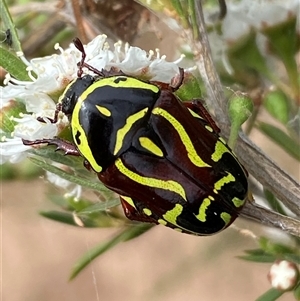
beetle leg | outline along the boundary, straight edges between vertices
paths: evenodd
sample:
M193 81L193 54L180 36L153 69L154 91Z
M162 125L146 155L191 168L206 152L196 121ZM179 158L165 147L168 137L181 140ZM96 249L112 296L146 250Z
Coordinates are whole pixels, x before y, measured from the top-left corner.
M158 223L156 220L150 217L145 214L140 212L134 207L134 203L132 199L128 197L125 197L120 196L120 198L121 204L125 214L128 219L137 221L141 222L152 223ZM132 201L132 205L131 203Z
M194 112L206 121L207 121L212 128L216 133L220 133L220 129L219 128L216 124L214 120L212 118L210 114L207 110L203 105L202 103L203 101L199 99L194 99L194 100L182 103L188 108Z
M47 117L47 118L50 122L51 123L53 124L57 122L58 118L59 111L60 113L62 110L62 105L61 103L57 103L56 108L54 115L54 117L52 118ZM37 119L40 123L41 122L45 123L45 121L43 117L37 117Z
M81 156L81 155L78 150L74 144L65 140L63 140L59 138L53 138L51 139L40 139L32 141L28 140L22 139L24 145L31 146L42 144L53 145L57 146L56 151L60 150L64 151L65 155Z

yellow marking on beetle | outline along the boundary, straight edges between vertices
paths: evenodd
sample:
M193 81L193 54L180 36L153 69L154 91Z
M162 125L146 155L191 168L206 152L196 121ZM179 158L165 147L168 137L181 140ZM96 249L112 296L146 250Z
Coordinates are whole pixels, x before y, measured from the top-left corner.
M96 106L96 107L100 112L102 114L105 116L110 117L111 115L111 111L105 107L97 105Z
M127 203L131 206L136 209L136 207L132 199L132 198L126 196L120 195L120 196L125 202L126 200L126 204Z
M159 92L159 88L155 85L141 81L137 79L129 77L123 76L111 76L113 77L104 78L99 80L95 82L84 91L81 96L84 101L88 96L90 94L96 89L106 86L108 86L116 88L127 88L132 89L132 88L149 90L153 92L153 93L157 93Z
M189 158L192 163L198 167L211 167L211 166L204 162L199 155L198 155L190 138L186 132L184 128L179 121L175 119L172 115L162 108L156 107L152 112L153 114L161 116L170 122L175 129L179 135L181 140L187 151L188 155Z
M119 171L127 177L136 182L142 185L155 188L166 190L173 192L179 195L186 201L187 201L185 191L182 185L175 181L171 180L162 180L154 178L142 176L132 171L125 166L120 158L119 158L115 161L115 165Z
M117 131L116 138L116 143L114 151L114 155L117 155L118 151L122 148L123 142L124 139L126 135L130 130L134 124L136 122L144 117L148 110L147 106L146 108L145 108L134 114L129 116L126 120L125 125Z
M211 200L208 198L204 198L201 205L200 204L199 212L196 216L196 217L199 221L204 222L206 221L206 211L211 203Z
M199 115L189 108L188 109L189 111L193 117L204 120L204 118L203 118ZM207 125L205 125L205 128L210 132L214 132L213 128L211 126Z
M211 155L211 159L215 162L218 162L222 157L224 153L229 152L229 150L225 144L220 140L220 137L219 140L216 142L215 149L214 153Z
M166 221L163 219L158 219L158 223L165 226L167 225L167 221Z
M231 220L231 216L230 214L226 212L222 212L220 215L220 216L223 220L225 223L226 226Z
M142 147L156 155L156 156L163 157L163 155L164 155L162 151L152 140L147 137L141 137L140 136L139 141Z
M205 125L206 130L208 130L210 132L214 132L213 128L208 125Z
M80 123L79 118L79 114L82 103L84 100L80 97L79 97L73 111L71 122L72 133L73 139L75 143L83 157L87 160L93 169L94 171L98 173L102 171L102 167L97 163L91 151L86 134L83 129Z
M203 119L202 117L189 108L188 109L188 110L192 116L196 118Z
M183 210L183 206L180 204L176 204L174 208L166 212L163 216L164 219L168 222L174 225L177 225L177 217L181 214Z
M176 231L182 233L184 231L180 228L172 228Z
M151 210L147 208L143 208L144 215L145 213L147 216L151 216L152 215L152 211Z
M235 207L239 208L240 207L244 205L245 201L246 200L242 200L236 197L235 196L232 200L233 204L234 202Z
M228 183L233 182L235 181L235 177L230 173L228 173L227 176L226 176L222 178L216 182L215 181L214 188L214 192L217 193L218 193L217 191L222 189L222 186Z
M62 101L64 98L69 89L77 80L78 79L75 79L73 80L68 84L64 90L63 94L59 97L58 102L58 103L62 103Z
M227 144L223 137L219 137L219 139L222 143L226 145Z
M209 195L208 198L213 201L215 200L213 196Z

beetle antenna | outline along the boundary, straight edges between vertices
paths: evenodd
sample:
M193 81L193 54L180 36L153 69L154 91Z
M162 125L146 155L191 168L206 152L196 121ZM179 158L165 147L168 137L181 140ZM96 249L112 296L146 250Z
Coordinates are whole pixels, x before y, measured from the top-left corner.
M80 39L76 37L76 38L73 39L73 42L76 48L80 51L82 55L81 60L78 64L78 69L77 76L80 77L82 76L83 72L83 67L85 67L89 70L102 77L106 77L105 76L102 71L99 70L86 63L85 64L86 54L84 47Z
M76 37L73 39L73 43L77 49L81 52L82 55L81 60L78 64L78 69L77 76L80 77L82 76L83 70L82 70L85 63L84 63L86 56L86 54L82 43L80 39Z

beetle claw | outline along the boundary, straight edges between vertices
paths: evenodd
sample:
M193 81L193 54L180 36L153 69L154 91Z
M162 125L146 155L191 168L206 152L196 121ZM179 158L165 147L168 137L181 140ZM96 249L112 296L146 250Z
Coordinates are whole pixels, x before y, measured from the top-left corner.
M75 145L72 143L68 141L60 139L61 138L55 137L57 138L49 139L40 139L32 141L24 139L22 139L24 145L33 146L41 144L54 145L58 147L54 150L56 151L58 151L60 150L64 151L64 155L67 155L80 156L80 154Z

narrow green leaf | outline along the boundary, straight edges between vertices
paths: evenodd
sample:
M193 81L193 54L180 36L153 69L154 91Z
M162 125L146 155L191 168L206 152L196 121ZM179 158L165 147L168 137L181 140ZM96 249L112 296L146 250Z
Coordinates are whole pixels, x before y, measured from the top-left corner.
M54 166L50 164L35 158L30 158L31 161L35 164L46 170L55 174L59 176L64 179L87 188L95 190L101 192L107 192L108 190L109 189L105 188L103 184L91 182L91 180L90 179L86 179L80 178L78 176L70 174L61 169Z
M65 209L69 207L69 203L68 203L67 199L60 194L61 195L52 194L54 193L49 193L48 195L47 193L47 198L54 204L60 207Z
M187 4L181 1L175 0L170 0L172 7L177 13L180 18L181 22L181 25L185 28L187 28L189 23L187 16L186 10L187 11L185 7L183 7L183 5Z
M71 207L73 212L75 210L77 215L77 212L82 210L87 207L92 206L90 205L95 204L92 201L85 199L81 197L79 199L72 196L67 198L69 204Z
M299 90L299 74L297 62L295 56L299 48L299 37L297 33L298 28L297 19L297 12L292 12L287 15L287 19L284 21L272 26L266 26L260 31L268 38L269 51L279 57L285 66L286 69L289 76L291 86L294 90L296 95L298 94Z
M1 47L0 48L0 66L1 66L16 79L24 81L32 81L29 76L27 71L26 70L27 67L22 61L9 51Z
M11 180L16 178L17 176L16 169L13 168L12 164L8 163L4 163L6 164L2 164L0 170L0 179L1 181L6 180Z
M294 289L294 296L297 301L299 301L300 299L300 281Z
M15 25L10 14L8 7L5 0L1 0L0 3L0 20L2 20L4 28L4 30L8 30L9 29L10 31L12 43L12 48L13 48L15 52L22 52L21 46L18 35L16 30ZM0 56L1 58L1 53Z
M54 211L44 211L40 212L40 216L41 215L52 220L64 223L69 225L78 226L78 225L74 220L74 216L72 213L66 212L57 211L53 210ZM95 223L90 219L85 219L83 223L84 225L84 227L97 227L97 224Z
M290 254L284 254L283 256L285 260L293 262L296 264L300 265L300 255L294 254L288 253Z
M269 254L265 254L263 255L246 255L238 256L238 258L243 260L255 262L266 263L273 263L277 258L276 256Z
M190 27L192 30L193 34L193 38L196 40L200 39L199 38L199 30L198 28L199 24L197 24L197 20L195 10L195 1L193 0L187 0L187 9L185 9L185 11L189 17L188 19ZM185 14L186 16L186 13Z
M48 159L55 162L60 163L67 166L76 169L80 169L81 167L84 171L83 166L83 159L82 157L68 156L63 155L63 153L58 151L55 151L55 147L53 146L45 146L47 147L35 148L30 149L30 153L43 158Z
M87 207L77 213L80 217L80 215L89 214L101 211L104 211L110 208L120 205L120 200L118 199L113 199L111 200L97 203Z
M70 276L70 280L74 279L79 273L82 270L94 259L112 248L121 242L125 242L142 234L150 229L153 225L145 224L141 224L133 226L127 228L120 233L116 235L110 240L97 246L90 250L80 259L78 261L73 268Z
M289 102L286 96L283 92L279 90L274 90L276 91L271 91L267 93L265 97L264 96L263 104L267 111L275 118L279 121L285 124L289 121Z
M295 141L284 132L280 129L275 126L263 122L259 122L257 127L266 135L275 142L279 145L293 157L298 160L300 161L300 143L297 141Z
M187 18L186 17L186 12L182 6L185 3L181 3L181 1L175 0L170 0L170 1L172 5L172 6L180 16L181 17Z
M287 215L283 207L279 201L277 199L272 192L266 189L264 189L264 194L268 203L272 209L279 213L283 215Z
M1 108L0 115L0 128L1 130L0 137L4 136L9 137L11 137L14 130L14 128L17 123L18 122L14 121L12 117L19 117L21 113L25 112L25 105L17 101L11 100L11 101Z
M256 41L257 37L257 34L253 29L249 34L245 35L240 38L227 50L230 63L239 77L241 76L246 78L237 78L238 81L243 81L247 80L247 73L250 72L244 73L248 68L248 71L255 70L259 73L263 74L268 78L272 78L272 75L269 70L265 59L258 48Z
M250 250L244 250L245 253L252 255L265 255L266 253L264 250L260 249L254 249Z
M269 290L261 296L254 301L272 301L276 300L285 293L280 291L279 291L273 288L272 288Z
M278 256L276 257L281 256L285 254L292 254L294 253L294 249L286 245L281 244L276 242L276 243L272 241L266 237L260 237L259 242L259 244L264 251L268 254L272 254Z

